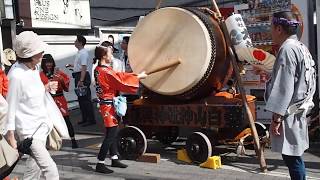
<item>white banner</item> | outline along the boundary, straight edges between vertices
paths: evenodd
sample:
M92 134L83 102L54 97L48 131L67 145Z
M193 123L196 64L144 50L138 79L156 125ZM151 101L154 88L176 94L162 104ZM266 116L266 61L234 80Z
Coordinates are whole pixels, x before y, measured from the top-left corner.
M39 28L62 28L89 29L91 28L90 9L90 5L89 0L30 0L31 17L32 23L32 27Z
M253 47L252 42L246 27L240 14L234 14L226 19L226 23L227 29L228 30L232 45L234 46L236 54L238 55L239 60L244 61L246 61L254 66L255 66L268 72L271 72L275 61L275 56L261 49L256 49L258 48Z

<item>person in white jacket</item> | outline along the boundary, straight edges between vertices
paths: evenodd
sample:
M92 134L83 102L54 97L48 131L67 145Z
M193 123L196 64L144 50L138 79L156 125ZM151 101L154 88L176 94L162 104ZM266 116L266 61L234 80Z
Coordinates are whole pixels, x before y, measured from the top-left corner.
M38 35L31 31L26 31L19 34L16 38L16 44L15 49L17 56L17 63L10 71L8 75L9 81L9 88L7 98L8 106L7 123L6 127L7 131L7 138L9 143L12 147L17 148L17 143L15 134L17 134L20 141L33 136L31 148L31 154L27 160L23 180L35 180L40 179L41 172L47 180L59 180L59 175L57 167L46 148L46 139L53 126L53 123L48 112L46 102L46 91L54 90L58 87L51 86L52 84L43 85L39 72L39 64L42 58L46 44L42 41L40 39Z

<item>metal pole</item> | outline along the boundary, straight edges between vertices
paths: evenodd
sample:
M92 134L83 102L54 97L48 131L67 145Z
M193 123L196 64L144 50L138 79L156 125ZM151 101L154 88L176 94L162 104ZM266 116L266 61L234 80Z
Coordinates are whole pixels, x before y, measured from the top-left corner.
M320 107L320 78L319 79L320 71L320 1L318 0L314 1L316 2L316 17L317 29L317 33L316 31L317 35L317 70L318 86L318 97L319 101L318 104L319 106L317 107Z
M227 46L227 49L230 55L233 68L234 72L238 85L243 104L245 108L254 140L255 149L257 154L260 165L260 168L262 172L266 172L267 171L267 167L265 159L264 154L263 148L261 148L259 139L257 131L254 122L253 116L248 104L245 91L243 87L242 81L240 75L240 71L237 62L237 57L233 50L230 38L228 34L227 28L222 16L216 3L215 0L212 0L214 10L216 11L218 17L221 21L220 22L220 26L222 30L223 31Z
M155 8L155 10L159 9L161 5L162 1L163 0L157 0L157 4Z
M3 59L4 58L3 49L3 44L2 33L2 29L0 25L0 58ZM0 14L0 21L2 20L1 15L1 11ZM0 22L0 24L2 24L2 22ZM0 68L2 68L1 65Z

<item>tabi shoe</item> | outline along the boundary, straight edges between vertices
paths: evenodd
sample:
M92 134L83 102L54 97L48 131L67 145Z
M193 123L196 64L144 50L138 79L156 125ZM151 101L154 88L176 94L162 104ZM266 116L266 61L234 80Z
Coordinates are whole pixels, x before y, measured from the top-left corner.
M105 164L101 163L97 163L96 168L96 172L107 174L113 173L114 171L106 167Z
M126 168L128 167L128 165L121 163L119 159L112 159L111 167Z

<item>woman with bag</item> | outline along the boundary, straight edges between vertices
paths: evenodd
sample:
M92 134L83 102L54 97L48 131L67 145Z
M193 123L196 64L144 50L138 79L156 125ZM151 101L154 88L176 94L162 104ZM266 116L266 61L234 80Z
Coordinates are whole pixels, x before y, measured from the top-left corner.
M102 173L112 173L113 171L109 169L105 166L105 159L108 151L110 150L110 154L112 162L111 165L113 167L126 168L127 166L119 161L116 139L118 131L118 121L113 103L113 99L119 92L119 91L123 92L134 93L138 90L139 84L139 79L144 78L148 75L143 72L137 75L132 73L115 72L110 65L113 57L113 44L109 42L105 41L101 45L96 47L95 52L94 64L97 60L99 65L95 68L94 73L96 85L96 90L100 103L99 109L101 114L103 118L106 129L105 137L100 149L98 156L98 162L96 166L96 171Z
M3 135L5 130L6 118L8 107L8 105L6 101L3 96L5 96L7 93L8 84L8 80L4 72L0 68L0 179L6 179L5 177L9 175L13 169L18 160L19 156L19 155L18 151L10 146L6 140Z
M19 156L17 149L12 148L8 143L4 137L3 135L4 131L4 126L6 122L7 107L8 105L6 101L2 95L0 93L0 179L5 179L5 177L9 175L13 169L18 160Z
M48 54L45 54L42 59L41 66L42 71L40 72L40 76L43 83L44 84L48 84L50 80L51 81L57 81L58 83L58 88L56 92L50 93L59 109L64 118L65 121L68 128L69 135L71 139L72 144L72 148L78 148L77 141L76 143L74 129L70 120L66 99L63 93L63 91L69 92L69 88L70 78L63 71L59 70L56 69L56 65L52 55Z
M46 180L59 180L59 175L57 167L46 148L46 140L53 127L53 118L58 121L61 115L49 94L48 91L58 89L54 85L49 83L44 86L40 78L39 71L39 64L42 58L46 44L42 41L40 39L38 35L31 31L25 31L16 36L16 45L15 49L17 56L17 62L14 67L12 67L8 75L9 81L9 88L7 96L8 106L8 121L6 127L7 131L7 138L9 143L13 148L17 148L17 143L15 133L18 135L18 139L21 141L32 137L31 153L26 162L25 172L23 178L25 180L35 180L40 179L41 172ZM57 113L53 114L54 111L49 109L49 105L51 109L56 108ZM65 132L61 131L64 136Z

